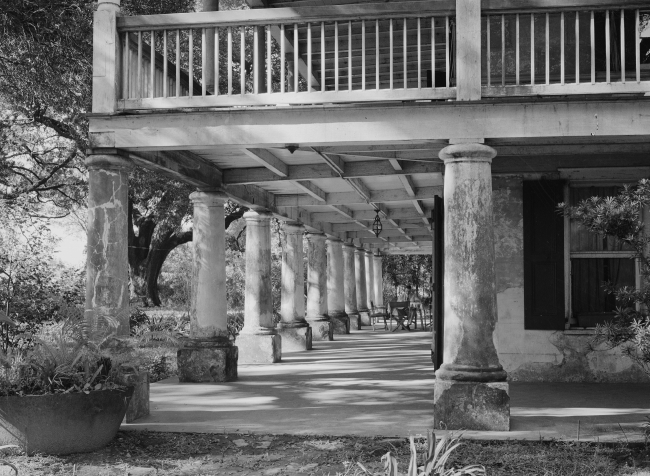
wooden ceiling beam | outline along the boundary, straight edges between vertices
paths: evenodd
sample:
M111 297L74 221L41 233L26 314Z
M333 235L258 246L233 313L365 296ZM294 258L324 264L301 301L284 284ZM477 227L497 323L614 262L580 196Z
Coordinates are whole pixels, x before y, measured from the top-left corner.
M370 191L370 200L366 200L357 192L333 192L327 193L326 204L330 205L368 203L383 203L401 201L408 201L414 198L417 200L429 200L433 199L435 195L441 195L443 190L443 186L435 186L433 187L427 187L415 188L415 196L411 198L403 188L386 190ZM321 201L307 195L292 195L278 194L275 199L279 206L309 206L322 205Z
M429 173L441 173L443 165L439 163L408 162L403 164L403 169L398 171L393 168L388 161L376 160L372 161L352 162L345 163L344 172L342 176L327 164L289 165L287 177L280 177L274 172L264 167L227 169L223 171L223 181L227 184L238 184L257 183L288 180L313 180L327 178L353 178L379 176L393 176Z

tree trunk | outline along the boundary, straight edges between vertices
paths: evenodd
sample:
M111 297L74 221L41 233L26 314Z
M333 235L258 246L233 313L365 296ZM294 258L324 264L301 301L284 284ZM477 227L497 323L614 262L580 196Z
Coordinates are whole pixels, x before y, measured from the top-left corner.
M170 252L178 246L192 241L192 231L181 231L175 230L162 233L156 233L156 229L160 226L154 219L147 217L134 216L133 204L129 204L129 262L131 273L132 292L142 299L145 306L161 306L158 287L158 280L163 265ZM248 209L244 207L239 207L225 216L225 230L232 223L243 216ZM136 236L133 225L134 221L138 229L138 235Z

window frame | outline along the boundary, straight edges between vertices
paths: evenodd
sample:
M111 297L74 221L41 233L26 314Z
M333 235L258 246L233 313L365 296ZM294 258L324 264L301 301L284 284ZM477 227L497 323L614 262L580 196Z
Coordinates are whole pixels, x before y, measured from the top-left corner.
M638 290L641 286L641 281L640 264L639 259L634 258L634 253L630 251L589 251L585 252L581 251L575 252L571 251L571 218L565 214L564 219L564 249L565 281L565 320L566 330L580 330L595 329L595 327L583 327L578 325L577 317L573 316L572 301L572 277L571 260L574 258L626 258L634 259L635 286ZM627 184L632 184L637 181L567 180L564 186L564 203L574 206L571 202L571 188L583 188L596 186L603 187L612 186L621 187ZM650 225L647 220L644 221L646 233L648 232ZM648 217L648 210L643 211L644 218Z

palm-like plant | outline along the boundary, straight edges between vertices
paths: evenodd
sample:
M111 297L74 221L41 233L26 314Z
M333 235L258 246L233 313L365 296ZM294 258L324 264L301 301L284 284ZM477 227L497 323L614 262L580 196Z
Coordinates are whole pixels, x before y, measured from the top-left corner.
M436 440L435 433L430 429L427 434L427 452L423 465L418 466L418 456L413 436L410 437L410 444L411 456L407 472L405 476L474 476L485 475L485 467L478 465L468 465L459 469L446 467L451 454L463 443L460 442L462 435L456 436L452 434L444 437L436 444ZM385 476L402 476L398 471L398 466L397 459L389 452L382 457ZM362 465L359 462L358 465L366 475L371 476L373 475Z

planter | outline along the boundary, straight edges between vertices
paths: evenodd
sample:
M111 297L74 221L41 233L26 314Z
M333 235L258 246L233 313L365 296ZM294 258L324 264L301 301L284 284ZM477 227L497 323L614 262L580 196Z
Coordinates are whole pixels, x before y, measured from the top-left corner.
M20 446L28 453L63 454L94 451L107 445L115 436L124 417L133 390L130 386L127 390L111 390L92 392L88 394L81 393L34 396L20 396L0 397L0 445L13 444Z

